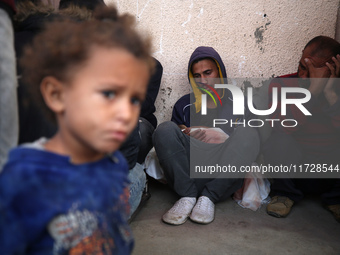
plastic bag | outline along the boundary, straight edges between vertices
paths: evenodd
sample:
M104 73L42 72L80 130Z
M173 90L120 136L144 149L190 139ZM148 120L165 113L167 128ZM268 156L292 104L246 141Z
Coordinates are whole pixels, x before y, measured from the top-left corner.
M248 208L254 211L261 207L262 203L268 203L270 199L268 195L270 191L270 182L259 173L247 173L242 188L235 192L233 198L240 206L244 208Z
M161 166L160 166L158 158L155 150L154 147L153 147L147 155L145 159L144 166L145 170L146 168L146 173L151 177L161 182L162 183L166 183L166 178L165 180L164 172Z

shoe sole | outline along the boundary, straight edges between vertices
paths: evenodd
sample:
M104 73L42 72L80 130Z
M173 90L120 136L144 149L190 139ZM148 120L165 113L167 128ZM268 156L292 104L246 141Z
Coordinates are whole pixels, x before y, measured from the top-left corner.
M189 216L184 220L184 221L179 223L169 222L165 220L164 219L162 216L162 221L167 224L177 226L178 225L182 225L183 224L188 220Z
M267 210L267 214L271 216L273 216L277 218L284 218L288 215L281 215L277 213L273 212L268 212Z
M188 220L183 221L185 222L179 223L174 223L168 222L163 219L162 220L163 222L169 225L176 226L178 226L183 224Z
M190 218L191 221L199 224L205 225L209 224L215 220L213 219L212 221L208 222L200 222Z

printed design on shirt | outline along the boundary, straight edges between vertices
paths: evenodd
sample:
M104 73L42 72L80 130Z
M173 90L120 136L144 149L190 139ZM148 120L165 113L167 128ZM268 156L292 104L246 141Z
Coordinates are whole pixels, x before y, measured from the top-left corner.
M114 243L113 239L109 239L103 238L102 233L99 231L95 231L95 233L91 236L84 239L74 247L70 249L69 253L67 254L72 255L89 255L100 254L104 254L108 255L111 254L114 249Z
M119 202L114 205L112 209L113 209L113 212L117 212L119 211L122 217L126 220L130 212L130 206L129 202L130 194L129 186L125 186L121 194L119 196Z
M49 233L55 241L54 248L54 254L60 254L68 250L70 254L81 254L83 255L90 254L110 254L114 247L114 242L112 238L105 237L102 232L98 228L98 221L96 217L93 213L86 210L81 211L72 211L65 215L60 215L56 217L49 223L48 228Z
M130 206L129 202L130 194L130 190L128 186L124 188L123 192L120 196L120 200L124 211L126 215L129 215L130 213Z
M125 187L119 199L120 203L112 209L115 211L120 211L125 213L121 214L121 216L125 218L125 221L127 221L128 216L130 213L130 206L129 202L130 192L128 185L127 187ZM129 243L133 241L133 237L129 226L128 224L120 224L118 227L118 229L120 233L121 236L125 242Z

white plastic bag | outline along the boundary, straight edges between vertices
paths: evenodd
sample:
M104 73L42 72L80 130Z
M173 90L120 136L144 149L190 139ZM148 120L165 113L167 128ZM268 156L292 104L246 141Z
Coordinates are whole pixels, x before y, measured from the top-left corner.
M244 208L248 208L254 211L261 207L262 203L268 203L270 199L268 196L270 191L270 182L259 173L247 173L242 188L235 192L233 198L240 206Z
M158 158L155 150L154 147L153 147L147 155L145 159L144 166L146 170L146 173L151 177L163 183L166 183L166 178L165 180L164 172L161 166L160 166Z

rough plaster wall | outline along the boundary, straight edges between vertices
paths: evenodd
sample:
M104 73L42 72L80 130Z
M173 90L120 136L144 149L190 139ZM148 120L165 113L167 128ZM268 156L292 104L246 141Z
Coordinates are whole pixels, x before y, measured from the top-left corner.
M170 119L173 104L182 96L191 90L187 78L187 65L190 55L197 46L212 46L219 52L226 66L228 77L239 78L249 77L253 78L270 77L295 72L302 48L313 37L319 35L326 35L334 38L335 34L339 0L252 0L225 0L221 1L212 0L106 0L106 3L114 3L120 12L128 12L136 16L139 29L152 34L154 46L154 56L163 64L164 72L161 87L156 103L157 110L156 114L159 123Z

